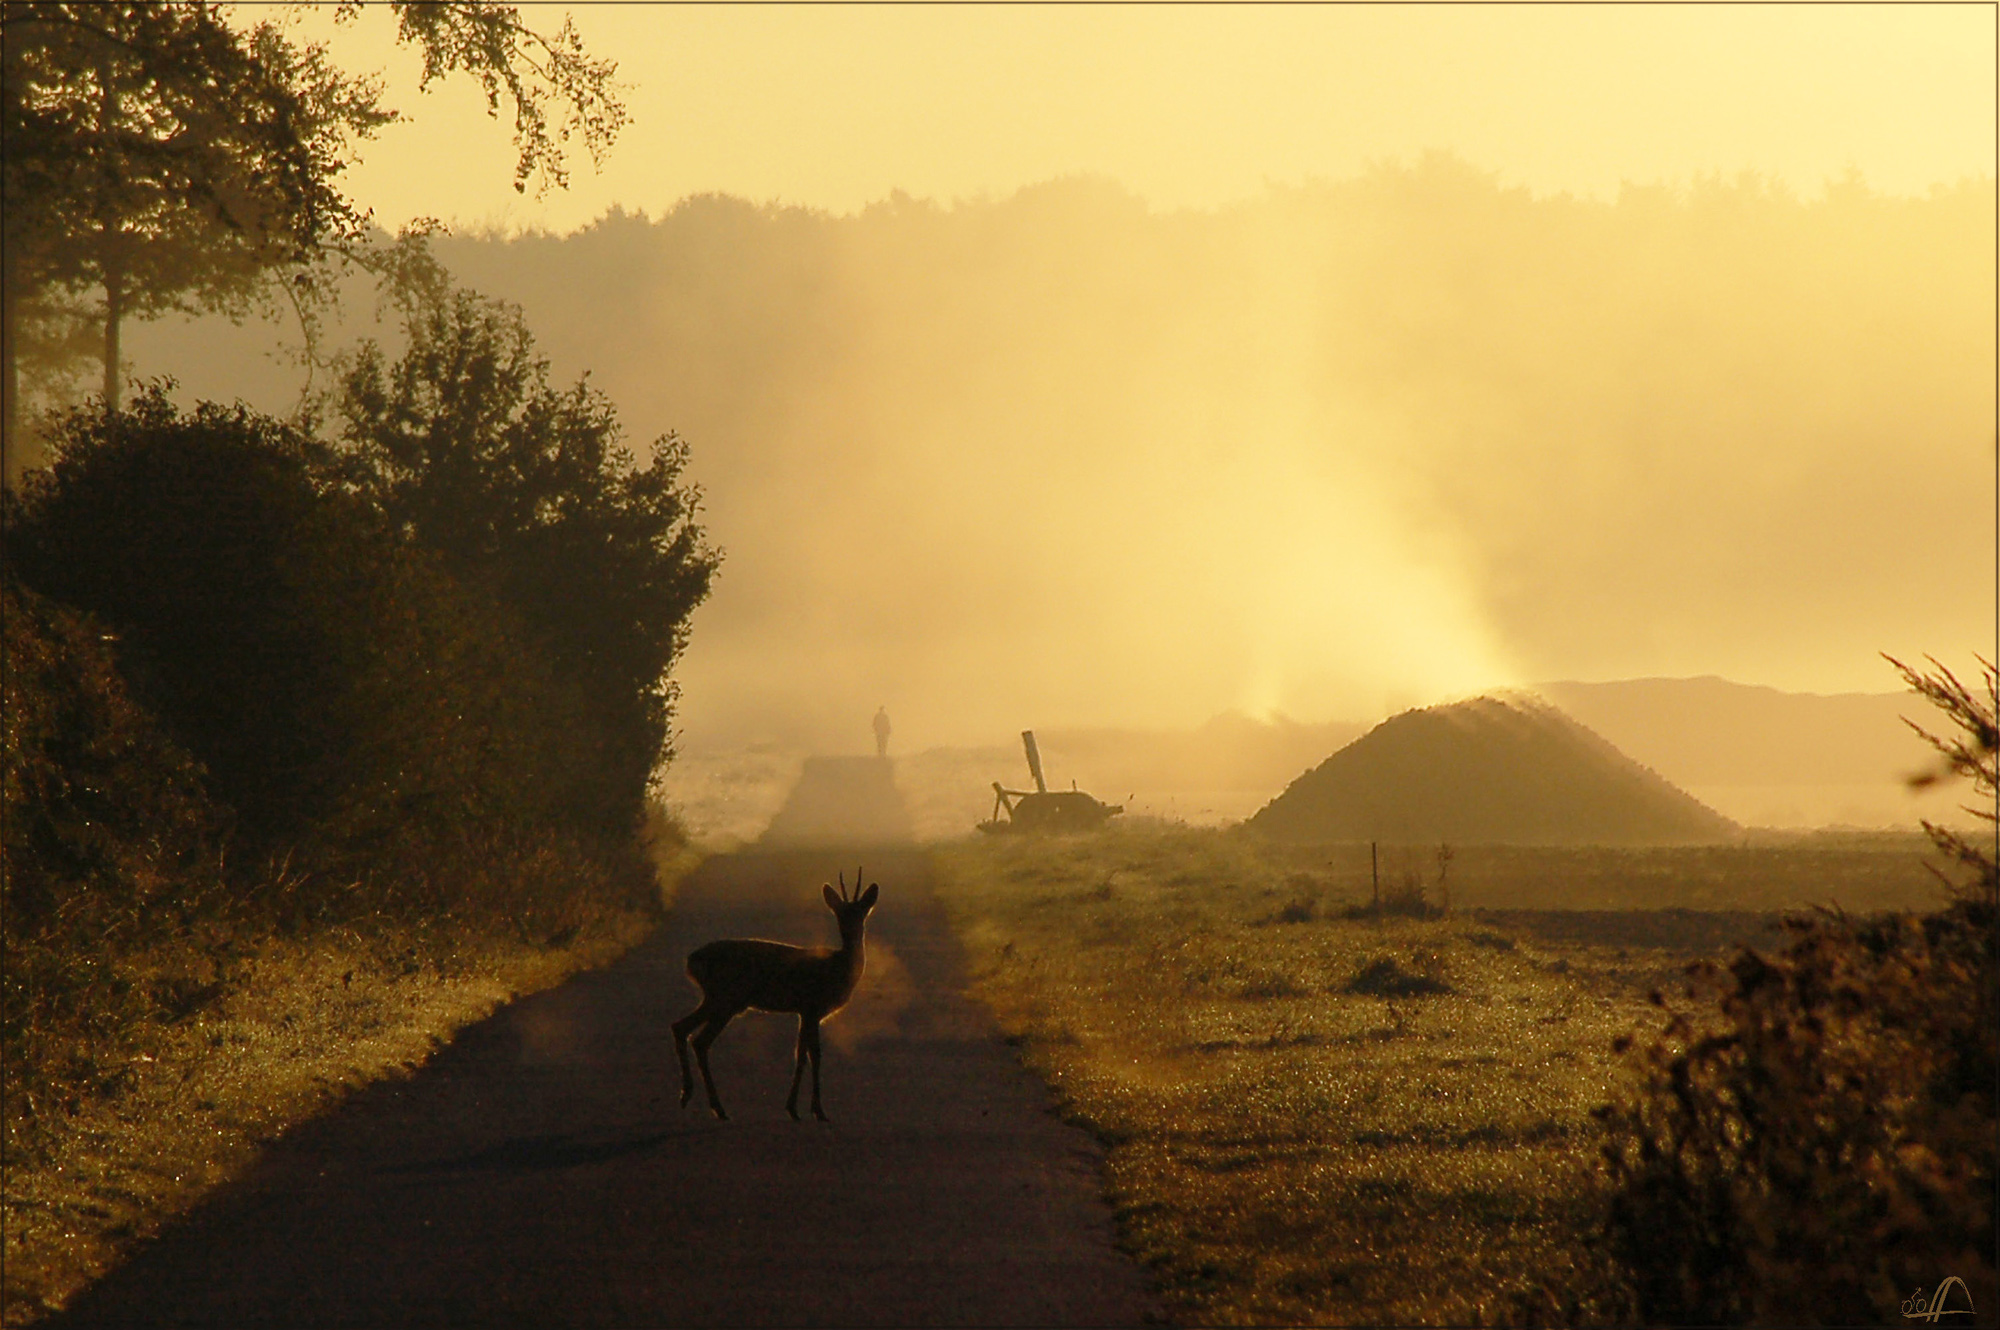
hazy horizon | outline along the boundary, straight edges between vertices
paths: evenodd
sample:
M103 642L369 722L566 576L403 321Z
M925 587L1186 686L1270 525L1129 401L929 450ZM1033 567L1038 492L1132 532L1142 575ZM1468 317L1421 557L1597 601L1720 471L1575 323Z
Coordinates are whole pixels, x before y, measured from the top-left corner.
M778 739L867 744L866 717L887 704L902 746L1001 740L1027 726L1193 727L1221 713L1363 723L1408 707L1534 681L1716 676L1800 693L1893 692L1898 681L1879 653L1967 662L1995 639L1994 12L1950 7L1392 7L610 7L534 12L614 60L631 121L598 169L578 153L568 190L514 194L510 137L463 78L425 92L386 14L290 16L346 69L378 71L403 120L352 153L341 186L388 228L425 215L455 224L436 252L464 284L519 305L563 384L586 372L617 408L634 450L677 430L726 559L679 668L679 725L692 744ZM264 357L288 329L164 323L127 329L131 375L176 374L183 400L208 395L288 412L297 384Z
M1993 195L1990 183L1889 200L1856 181L1803 201L1758 180L1714 181L1686 192L1627 190L1615 204L1541 198L1440 153L1421 162L1209 212L1156 211L1109 180L1075 177L952 208L897 197L851 217L706 195L655 219L619 211L570 236L444 237L437 253L468 286L521 304L561 382L587 371L618 408L634 448L677 429L726 560L681 668L681 726L693 742L841 736L886 703L908 743L966 743L1032 726L1188 727L1225 711L1346 722L1534 680L1718 676L1798 693L1892 692L1899 682L1877 653L1953 656L1992 637ZM250 394L259 331L154 325L128 337L135 373L175 372L186 396ZM292 406L266 361L260 406Z
M390 230L415 217L571 234L615 206L658 214L708 192L851 215L898 192L943 203L992 201L1033 183L1080 173L1107 176L1158 209L1230 207L1280 187L1336 180L1443 149L1535 195L1612 201L1626 185L1685 187L1705 176L1756 172L1806 197L1856 171L1879 192L1905 198L1995 170L1995 14L1975 6L1381 5L1304 6L566 6L538 12L571 19L589 50L614 59L632 121L598 167L579 154L568 190L537 196L511 190L511 146L470 81L447 81L415 95L420 65L381 11L342 25L321 9L288 16L301 35L325 41L345 68L380 70L404 121L362 147L344 179Z

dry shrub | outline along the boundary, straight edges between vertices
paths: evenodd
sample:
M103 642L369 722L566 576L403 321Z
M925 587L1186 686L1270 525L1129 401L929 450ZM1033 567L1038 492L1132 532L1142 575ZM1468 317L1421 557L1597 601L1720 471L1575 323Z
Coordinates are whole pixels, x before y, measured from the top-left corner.
M1996 1021L1993 909L1964 901L1932 916L1884 916L1860 922L1832 914L1790 921L1792 943L1774 958L1745 949L1728 968L1717 1021L1675 1010L1662 1036L1638 1053L1646 1080L1637 1101L1600 1110L1614 1136L1607 1153L1616 1190L1608 1229L1612 1246L1629 1271L1640 1314L1647 1322L1841 1324L1892 1321L1903 1298L1955 1274L1971 1288L1976 1308L1992 1309L2000 1298L1994 1277Z
M1383 917L1400 917L1418 919L1440 919L1447 913L1442 906L1429 901L1424 884L1412 874L1405 874L1397 881L1384 887L1377 901L1349 906L1343 912L1343 918L1360 919Z
M206 798L200 768L131 697L110 651L111 637L101 624L25 589L8 576L0 587L0 624L7 676L0 733L0 884L4 884L4 926L8 938L61 932L93 945L131 931L143 916L168 911L191 912L209 904L190 895L190 885L213 868L213 846L222 815Z
M1391 957L1378 958L1361 967L1340 990L1347 993L1387 997L1406 997L1450 994L1456 991L1445 978L1442 958L1433 953L1414 955L1409 969Z
M1674 1011L1664 1033L1639 1053L1644 1079L1638 1100L1600 1110L1614 1135L1606 1150L1616 1188L1608 1229L1612 1247L1627 1267L1640 1314L1651 1322L1837 1324L1892 1322L1908 1299L1956 1276L1989 1318L2000 1303L1995 1274L1996 1090L2000 1088L2000 965L1996 965L1996 919L2000 919L2000 850L1991 831L1972 836L1925 823L1948 868L1938 871L1951 905L1937 913L1852 919L1830 913L1786 921L1794 940L1775 958L1745 948L1729 967L1717 1012ZM1911 724L1943 761L1912 784L1969 778L1976 796L1968 811L1993 828L2000 765L2000 674L1983 658L1981 687L1968 687L1934 659L1928 674L1891 660L1907 682L1951 723L1943 737Z

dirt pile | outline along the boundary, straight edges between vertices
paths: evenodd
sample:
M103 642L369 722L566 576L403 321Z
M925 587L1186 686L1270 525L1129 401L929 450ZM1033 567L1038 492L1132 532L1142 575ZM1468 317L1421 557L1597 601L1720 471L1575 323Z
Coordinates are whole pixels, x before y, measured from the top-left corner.
M1309 771L1251 819L1250 826L1277 839L1315 842L1366 840L1490 844L1686 844L1730 839L1738 826L1538 698L1489 696L1393 716Z

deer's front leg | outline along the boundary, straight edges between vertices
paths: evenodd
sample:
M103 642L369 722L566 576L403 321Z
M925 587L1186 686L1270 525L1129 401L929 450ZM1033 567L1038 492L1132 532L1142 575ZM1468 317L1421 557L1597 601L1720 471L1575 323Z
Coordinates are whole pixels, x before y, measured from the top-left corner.
M699 1067L712 1111L717 1119L727 1120L728 1116L717 1093L709 1060L709 1048L728 1021L728 1016L718 1020L711 1017L699 1032L694 1035L693 1043L696 1060Z
M799 1032L795 1046L795 1064L794 1075L786 1105L787 1112L794 1121L799 1120L797 1103L801 1082L808 1058L808 1029L817 1027L809 1026L806 1018L801 1015ZM815 1072L815 1110L817 1107L817 1077Z
M829 1121L821 1106L820 1081L821 1046L819 1025L816 1021L801 1031L801 1039L811 1063L812 1083L812 1095L811 1108L816 1119L822 1122Z

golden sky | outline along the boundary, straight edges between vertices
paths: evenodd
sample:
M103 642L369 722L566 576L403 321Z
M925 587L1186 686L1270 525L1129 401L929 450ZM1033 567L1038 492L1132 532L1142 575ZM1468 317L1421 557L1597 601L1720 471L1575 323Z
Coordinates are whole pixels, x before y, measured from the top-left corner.
M1004 738L1025 725L1195 724L1225 709L1352 721L1497 685L1709 674L1801 692L1894 691L1881 651L1964 659L1994 641L1994 5L625 6L571 10L590 50L617 59L631 121L599 174L580 159L569 192L516 196L510 136L463 79L423 95L382 11L336 30L321 9L296 17L348 70L375 70L408 120L369 145L344 184L387 227L426 215L454 224L439 252L462 283L519 304L563 381L588 370L640 446L672 429L689 440L707 528L728 555L677 672L690 737L867 736L858 723L886 702L910 745ZM273 333L243 328L213 346L170 322L130 335L135 373L172 373L187 392L289 410L298 384L251 385ZM533 5L530 22L553 32L565 11Z
M1069 172L1104 173L1159 207L1212 206L1256 194L1265 183L1351 176L1372 162L1442 149L1536 192L1614 197L1621 182L1682 183L1704 173L1770 172L1807 196L1852 167L1876 190L1919 194L1933 183L1992 173L1995 154L1995 9L1988 4L1702 5L729 6L614 4L528 7L531 22L550 31L570 12L591 51L617 59L632 120L599 175L582 159L569 191L534 201L513 194L508 136L465 79L417 96L415 61L392 45L390 16L373 12L335 33L321 13L299 16L306 33L331 32L344 67L384 72L393 103L411 118L369 147L348 184L390 226L423 214L461 223L572 230L615 204L659 214L687 195L714 192L848 212L896 191L942 200L995 195Z

